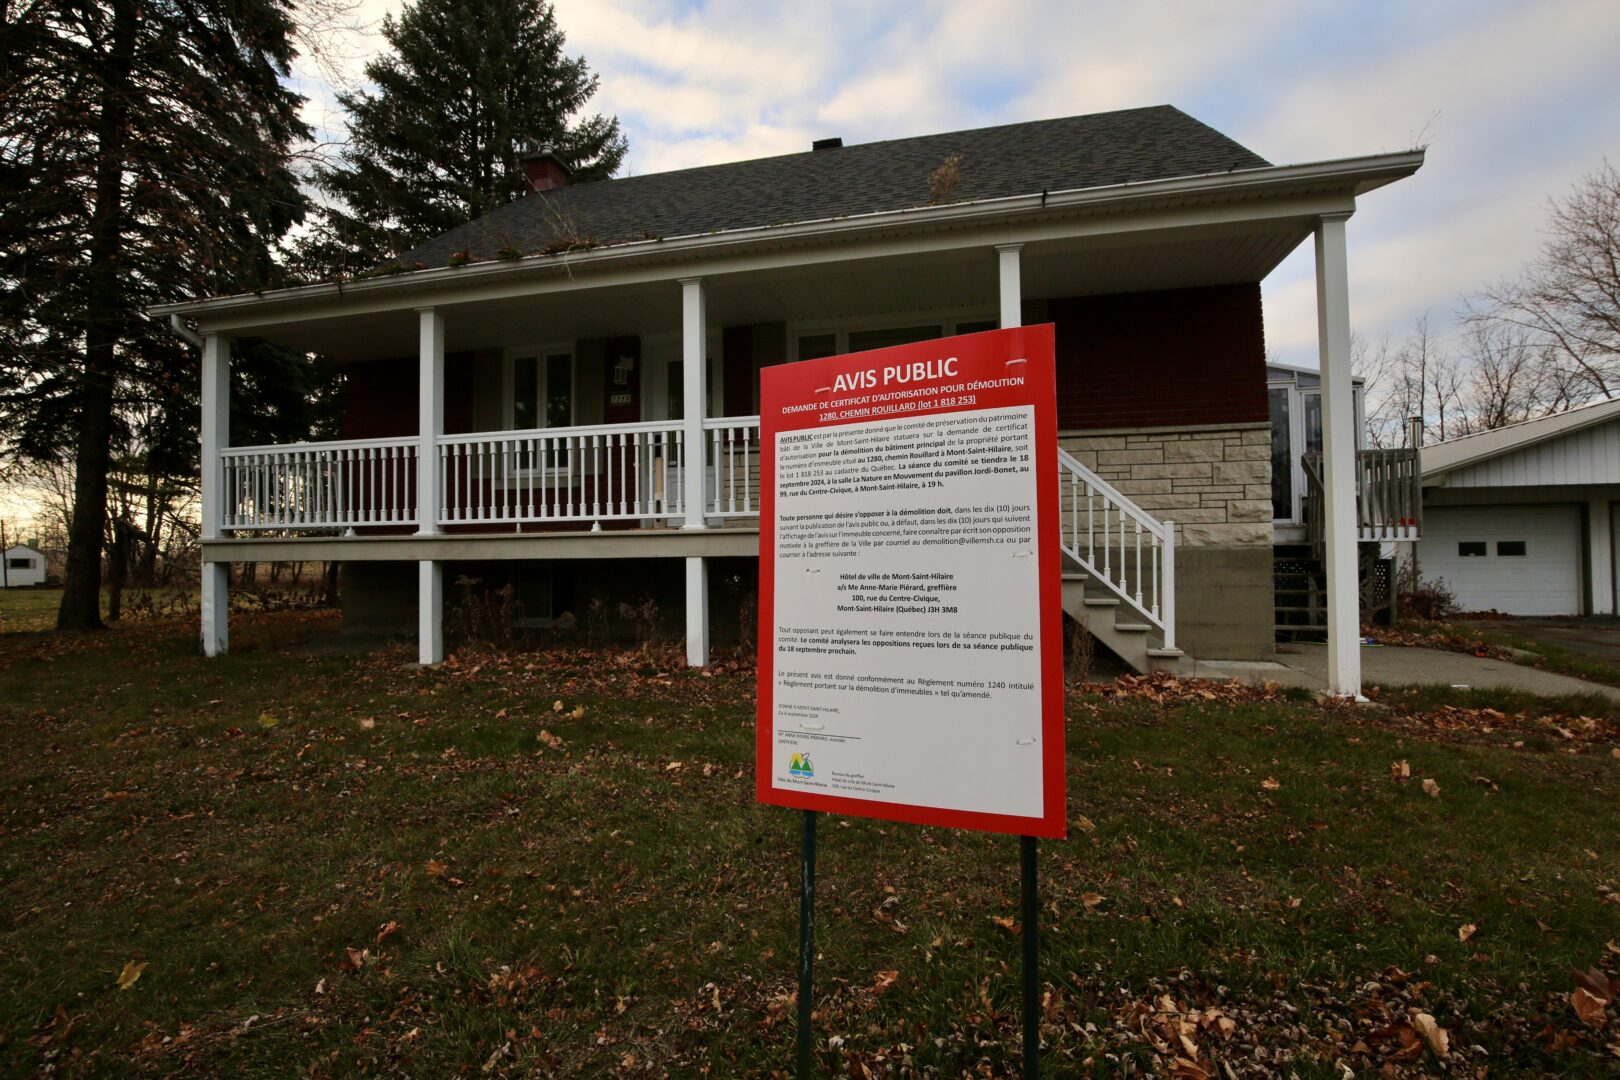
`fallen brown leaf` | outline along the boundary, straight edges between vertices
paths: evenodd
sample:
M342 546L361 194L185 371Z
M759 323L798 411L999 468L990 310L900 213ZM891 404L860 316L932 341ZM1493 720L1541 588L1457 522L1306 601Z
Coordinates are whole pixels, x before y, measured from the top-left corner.
M1440 795L1440 787L1436 781L1430 778L1424 778L1422 782L1422 788L1424 792L1432 798L1438 799Z
M1605 1023L1607 1001L1594 995L1584 987L1578 987L1570 994L1570 1002L1578 1018L1585 1024L1592 1027L1601 1027Z
M1445 1029L1438 1024L1433 1016L1424 1012L1414 1012L1411 1016L1411 1021L1414 1028L1422 1037L1429 1047L1437 1056L1444 1057L1449 1053L1449 1036Z
M137 962L133 960L127 962L118 976L116 982L117 987L121 990L129 990L141 976L147 966L147 962Z
M1458 932L1459 941L1464 942L1468 941L1477 931L1477 924L1467 923L1459 927Z

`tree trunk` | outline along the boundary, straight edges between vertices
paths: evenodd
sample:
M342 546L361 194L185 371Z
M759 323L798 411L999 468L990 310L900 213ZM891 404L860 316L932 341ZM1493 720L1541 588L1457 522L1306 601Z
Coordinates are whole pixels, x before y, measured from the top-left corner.
M107 567L107 621L116 622L121 616L121 601L130 561L130 546L133 539L133 528L120 518L114 522L114 538L108 552Z
M162 525L162 516L159 501L159 493L161 481L156 469L151 466L152 455L148 453L148 481L145 512L146 523L145 543L141 550L137 582L148 587L155 584L155 569Z
M84 343L85 361L77 389L78 429L73 519L57 625L59 630L91 630L103 627L100 612L101 554L106 516L116 368L116 352L120 323L120 269L124 151L136 33L137 0L114 0L111 36L100 88L95 207L91 223Z

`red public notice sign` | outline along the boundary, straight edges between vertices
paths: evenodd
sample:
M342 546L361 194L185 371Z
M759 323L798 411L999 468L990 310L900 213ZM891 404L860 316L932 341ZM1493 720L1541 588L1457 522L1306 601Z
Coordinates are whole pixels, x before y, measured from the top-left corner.
M1044 837L1066 834L1059 526L1053 330L1043 325L994 331L763 369L761 375L760 629L756 789L760 802L810 810Z

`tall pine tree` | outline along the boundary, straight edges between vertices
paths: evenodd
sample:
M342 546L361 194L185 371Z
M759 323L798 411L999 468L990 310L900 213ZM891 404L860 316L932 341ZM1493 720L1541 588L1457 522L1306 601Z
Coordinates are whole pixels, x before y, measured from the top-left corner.
M385 17L382 31L392 50L367 65L365 76L376 89L339 96L348 116L350 141L335 164L315 171L316 184L332 200L299 253L308 277L331 277L366 270L429 238L522 196L526 184L520 155L530 147L549 146L571 166L574 183L606 178L618 168L628 148L616 118L580 114L599 86L583 58L568 58L552 4L544 0L415 0L397 19Z
M0 318L0 449L15 456L73 460L76 486L59 628L100 627L101 554L107 521L109 465L137 405L194 413L198 357L143 311L155 303L265 287L278 279L272 248L308 207L288 166L293 146L310 136L297 114L302 99L283 85L293 53L292 0L38 0L24 5L5 4L0 25Z

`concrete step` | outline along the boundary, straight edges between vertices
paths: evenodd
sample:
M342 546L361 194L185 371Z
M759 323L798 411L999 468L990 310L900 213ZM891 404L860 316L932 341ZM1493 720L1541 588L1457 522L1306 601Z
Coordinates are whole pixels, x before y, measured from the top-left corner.
M1069 570L1062 573L1062 601L1065 612L1083 624L1095 639L1127 665L1138 672L1163 671L1174 673L1191 669L1191 662L1180 649L1160 649L1161 634L1150 624L1128 619L1136 610L1125 606L1118 597L1087 591L1092 576L1082 571Z

